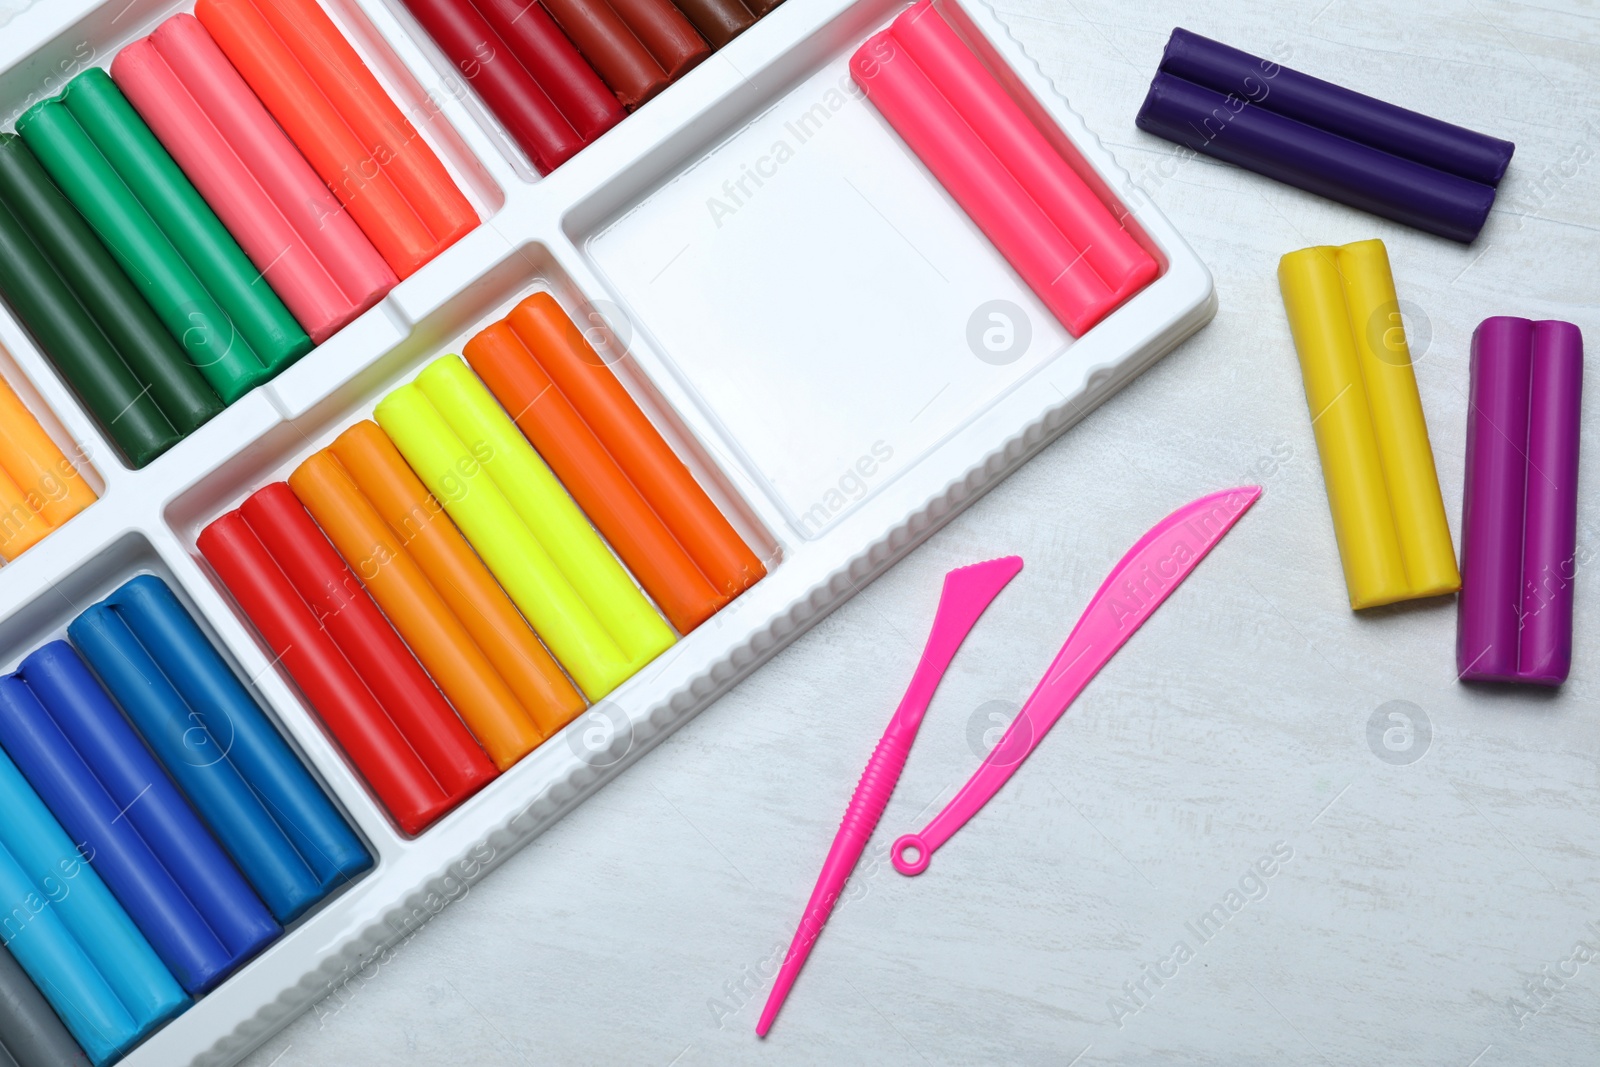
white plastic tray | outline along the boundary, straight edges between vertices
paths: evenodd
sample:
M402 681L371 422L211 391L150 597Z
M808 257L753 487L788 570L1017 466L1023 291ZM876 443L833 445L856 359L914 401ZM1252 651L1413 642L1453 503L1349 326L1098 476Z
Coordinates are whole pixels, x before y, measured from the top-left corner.
M367 840L378 861L370 873L298 922L271 948L126 1057L136 1067L233 1062L420 923L909 550L967 504L1213 315L1210 274L1066 104L983 0L943 8L1089 181L1129 209L1165 270L1155 283L1079 340L1072 341L848 81L847 55L905 5L899 0L791 0L553 174L540 180L397 2L322 0L468 192L486 223L405 282L357 322L139 472L126 469L15 319L0 312L0 372L56 413L45 425L88 457L102 500L0 572L0 667L8 670L95 599L137 572L160 573L198 615ZM421 836L408 840L384 815L194 549L198 529L320 447L419 369L537 290L549 290L580 323L768 563L770 575L571 726ZM107 65L119 47L191 4L154 0L51 0L24 11L0 36L0 126L89 64Z

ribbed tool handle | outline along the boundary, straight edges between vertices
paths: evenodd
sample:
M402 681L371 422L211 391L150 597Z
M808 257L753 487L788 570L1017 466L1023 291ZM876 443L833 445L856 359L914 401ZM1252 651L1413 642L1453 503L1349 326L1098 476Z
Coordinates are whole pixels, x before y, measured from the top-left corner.
M841 831L865 844L870 838L881 818L908 757L910 745L892 733L881 738L865 768L849 804L841 824Z

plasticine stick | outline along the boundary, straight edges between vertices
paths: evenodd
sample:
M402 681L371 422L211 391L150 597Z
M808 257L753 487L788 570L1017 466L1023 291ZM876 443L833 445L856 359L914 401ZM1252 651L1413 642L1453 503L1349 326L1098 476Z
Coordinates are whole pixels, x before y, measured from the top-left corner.
M341 434L328 448L421 570L532 718L543 736L550 737L584 710L584 701L437 501L421 483L390 440L374 421L363 420Z
M602 698L672 643L672 632L656 617L556 482L502 413L503 428L475 419L492 401L466 369L454 356L435 361L416 383L399 388L379 403L374 417L443 505L553 653L592 701ZM434 371L453 364L458 373ZM472 384L483 393L473 398Z
M49 260L45 258L8 207L0 189L0 291L16 315L132 467L142 467L181 439L155 402L140 385Z
M66 199L19 137L0 134L0 287L44 350L132 464L140 467L222 409L221 402L77 210Z
M87 1067L89 1061L38 988L8 950L0 948L0 1063L8 1067ZM0 858L0 864L11 862Z
M187 993L207 992L282 931L70 646L54 640L25 658L15 674L0 680L0 741L66 830L91 850L89 858Z
M410 652L359 584L286 484L279 481L249 496L239 509L287 577L363 679L432 776L447 793L464 798L496 776L493 767Z
M267 112L194 16L182 13L163 22L151 36L123 48L110 67L116 82L317 345L379 300L399 280Z
M51 530L50 525L31 507L23 490L4 469L0 469L0 559L9 562L44 538Z
M6 949L46 997L65 1026L97 1066L109 1062L188 1005L189 1000L93 868L4 752L0 752L0 837L0 907L7 915L27 917L7 930ZM0 692L16 682L0 678Z
M459 802L439 785L331 636L326 631L239 512L224 515L202 531L197 546L258 631L278 662L282 663L331 734L396 823L408 834L418 834Z
M1582 334L1573 323L1549 320L1533 324L1528 456L1530 474L1526 498L1522 613L1523 623L1517 672L1530 680L1564 680L1572 659L1573 581L1577 566L1576 529L1583 365Z
M52 180L20 137L0 134L0 192L12 215L72 294L75 303L92 322L93 331L104 335L99 346L114 349L113 355L99 357L107 368L99 374L88 373L100 364L83 367L60 354L50 353L86 395L110 388L99 380L109 373L128 374L153 401L164 425L186 435L222 409L220 400L78 210ZM106 421L118 430L129 412L125 400Z
M98 498L4 380L0 378L0 559L10 561Z
M475 7L499 37L508 44L586 145L622 120L626 113L620 102L563 33L544 6L527 6L519 0L460 0Z
M291 922L332 891L371 866L371 857L317 784L164 582L153 575L140 575L126 583L68 625L69 636L281 924Z
M504 495L627 657L641 666L673 644L675 636L644 597L558 481L482 383L457 355L436 359L418 375L415 383L474 456L482 457L483 470Z
M547 292L528 297L513 309L506 321L532 355L714 587L726 598L734 598L765 575L766 569L661 436L613 372Z
M1583 340L1577 327L1570 323L1497 316L1484 320L1475 331L1472 345L1457 651L1458 675L1464 680L1560 685L1570 671L1572 652L1573 585L1578 567L1576 555L1577 469L1580 437Z
M106 244L201 373L224 401L230 403L308 350L311 342L265 285L252 289L256 272L101 69L92 68L73 80L61 98L35 105L18 120L18 132Z
M469 340L463 353L577 502L680 633L688 633L726 603L729 597L713 586L578 413L552 381L510 323L501 320Z
M1135 123L1143 130L1299 188L1455 240L1470 243L1480 232L1494 203L1495 190L1513 155L1515 145L1380 101L1244 52L1180 28L1174 29Z
M1081 254L1084 260L1110 292L1110 300L1118 304L1156 278L1157 264L1051 144L930 3L921 2L893 22L893 35L938 89Z
M202 532L199 546L389 812L407 833L417 834L494 777L496 771L286 485L273 482Z
M896 36L893 28L870 38L850 59L852 75L897 133L1058 320L1075 336L1080 336L1114 307L1118 298L1084 260L1082 252L1072 244L997 155L942 94Z
M1356 609L1447 593L1461 585L1413 371L1400 323L1388 257L1381 241L1372 240L1336 247L1318 246L1284 255L1279 266L1280 284L1302 371L1351 604Z
M1164 50L1160 70L1223 94L1232 93L1262 103L1276 113L1347 139L1486 185L1496 185L1507 169L1515 148L1511 142L1481 134L1399 107L1251 55L1182 28L1174 28Z
M629 111L638 108L711 53L687 19L666 0L551 0L545 6L568 37Z
M688 633L728 601L700 570L553 382L509 323L501 320L480 332L465 345L466 357L564 485L680 633Z
M478 225L477 216L434 153L392 101L315 0L199 0L194 13L401 279L407 277Z
M404 0L408 8L461 74L476 90L542 176L578 152L587 142L551 97L546 83L555 79L540 78L528 67L468 0ZM549 15L537 3L526 7L530 22L550 24ZM571 52L571 45L563 38L561 42Z
M1165 73L1157 73L1136 121L1140 128L1173 142L1312 193L1453 240L1469 244L1483 228L1494 202L1496 189L1348 139L1260 107L1240 106L1243 100Z
M714 49L722 48L755 23L760 16L741 0L674 0L674 4L685 16Z
M541 174L548 173L624 117L620 103L564 35L541 5L486 3L480 7L467 0L406 0L406 6L445 52L462 76L470 82Z
M358 488L335 456L326 450L313 454L290 475L288 483L466 723L470 731L501 770L509 768L545 739L543 735L397 538Z
M93 67L73 80L60 100L222 310L267 377L277 372L310 349L310 340L229 233L104 70Z
M21 489L30 509L52 528L58 527L96 501L98 497L74 465L68 460L5 381L0 378L0 466Z

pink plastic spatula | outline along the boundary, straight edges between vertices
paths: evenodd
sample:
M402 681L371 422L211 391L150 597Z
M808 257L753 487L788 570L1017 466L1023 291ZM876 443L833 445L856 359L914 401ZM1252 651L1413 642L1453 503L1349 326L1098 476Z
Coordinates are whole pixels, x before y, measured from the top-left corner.
M1179 508L1144 535L1107 576L1035 690L982 765L922 833L902 835L891 847L891 863L905 876L921 874L936 851L993 797L1102 667L1187 576L1261 494L1260 486L1245 486L1210 494Z
M910 684L858 783L755 1030L765 1037L854 867L877 825L895 787L932 696L960 645L990 603L1023 566L1021 557L1009 556L953 570L946 575L932 630Z

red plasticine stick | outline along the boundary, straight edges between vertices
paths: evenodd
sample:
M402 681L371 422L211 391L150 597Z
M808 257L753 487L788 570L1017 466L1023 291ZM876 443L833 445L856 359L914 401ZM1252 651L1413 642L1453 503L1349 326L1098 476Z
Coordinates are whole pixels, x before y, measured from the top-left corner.
M496 776L494 767L284 483L272 483L202 531L198 547L284 665L353 763L403 830L415 835Z
M296 149L195 17L182 13L161 24L153 34L122 49L111 65L113 77L317 345L379 300L399 279Z
M522 0L471 0L500 37L508 43L525 68L532 74L587 145L627 115L620 102L563 33L543 4L530 4Z
M898 133L1052 313L1078 337L1155 277L1159 267L1051 145L926 0L922 0L895 20L889 29L870 38L851 58L851 74Z
M504 126L541 174L548 173L582 148L588 140L552 95L552 89L579 69L594 83L620 121L622 109L537 3L527 9L525 35L544 42L546 49L532 53L544 62L536 64L521 58L468 0L404 0L407 7ZM545 39L544 30L555 36L555 41ZM601 122L593 136L607 127ZM536 71L549 72L542 79Z
M198 0L195 15L402 280L478 225L478 217L437 157L390 98L315 0Z

